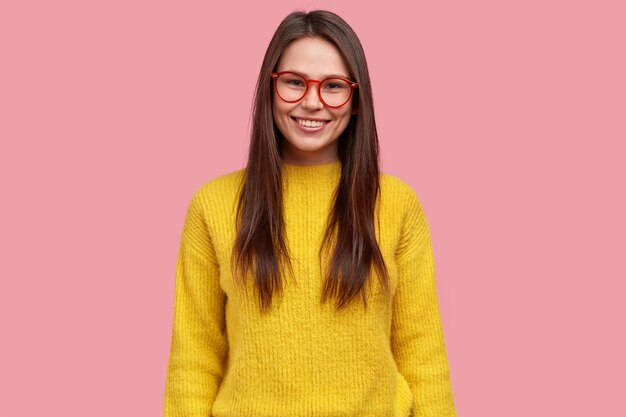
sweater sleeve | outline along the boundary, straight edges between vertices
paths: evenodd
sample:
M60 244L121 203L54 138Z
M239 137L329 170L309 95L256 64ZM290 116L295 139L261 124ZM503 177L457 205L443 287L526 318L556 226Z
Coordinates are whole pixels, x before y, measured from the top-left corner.
M207 417L211 415L211 411L223 374L228 353L225 323L225 296L219 284L219 268L203 209L202 202L197 192L189 203L182 233L176 269L174 296L174 308L171 347L166 378L163 417Z
M414 400L412 417L455 417L456 413L451 388L449 368L443 334L435 282L434 258L429 229L424 212L415 193L411 190L408 198L400 240L396 253L396 262L398 269L398 282L393 303L392 336L392 347L399 371L410 386Z

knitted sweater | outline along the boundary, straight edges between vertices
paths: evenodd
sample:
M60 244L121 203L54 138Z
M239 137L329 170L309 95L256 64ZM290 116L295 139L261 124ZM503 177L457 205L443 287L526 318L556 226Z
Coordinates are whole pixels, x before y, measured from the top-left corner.
M376 206L381 228L375 223L376 234L389 274L392 299L386 297L375 275L371 275L366 310L360 297L344 310L336 311L333 302L320 303L323 281L318 256L326 219L341 172L341 162L312 166L284 165L283 175L285 236L291 254L296 281L286 274L283 296L274 298L269 314L260 313L253 291L247 298L233 282L230 260L235 234L235 214L238 187L245 170L229 173L203 184L191 198L183 227L176 272L172 341L165 385L164 417L408 417L445 417L456 416L436 290L433 253L427 220L417 196L407 184L395 176L381 172L381 194Z

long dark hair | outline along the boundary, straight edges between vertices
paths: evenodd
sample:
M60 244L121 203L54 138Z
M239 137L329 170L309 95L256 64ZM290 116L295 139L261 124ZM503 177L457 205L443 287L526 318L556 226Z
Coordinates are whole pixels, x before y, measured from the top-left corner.
M374 116L371 86L365 56L360 41L349 25L340 17L330 11L317 10L308 12L296 11L288 15L281 23L274 34L267 49L257 83L253 108L251 138L247 164L237 207L237 232L232 255L236 280L245 287L246 277L251 270L261 311L268 311L271 307L273 293L282 294L283 286L280 269L281 259L285 260L293 277L293 270L284 234L281 146L283 139L273 120L272 106L273 100L271 76L283 52L291 42L304 37L320 37L335 45L343 57L351 77L359 86L351 100L358 113L351 116L349 123L338 139L338 156L341 163L341 175L334 197L333 209L327 220L325 233L319 255L321 260L324 248L329 255L331 242L336 241L330 260L321 300L325 302L330 298L335 298L337 309L347 307L360 293L367 308L365 286L372 264L376 268L382 288L388 296L388 272L375 236L374 211L380 188L379 175L379 146Z

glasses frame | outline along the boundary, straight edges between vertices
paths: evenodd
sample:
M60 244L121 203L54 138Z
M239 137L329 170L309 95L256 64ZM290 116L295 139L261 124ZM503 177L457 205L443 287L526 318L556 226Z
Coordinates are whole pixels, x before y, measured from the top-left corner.
M300 101L308 94L309 86L314 83L317 84L317 91L319 100L326 106L332 108L338 108L344 106L351 100L354 90L358 87L358 83L348 79L341 77L334 76L325 78L326 79L320 80L308 79L301 74L291 71L283 71L275 73L271 73L271 78L272 76L275 91L278 97L285 102L290 103L295 103ZM338 79L347 82L350 87L350 93L347 99L343 104L336 106L332 106L326 103L322 97L320 89L321 84L330 79ZM278 91L277 84L277 78L284 74L294 74L304 79L306 84L305 90L301 98L294 100L287 100L282 97Z

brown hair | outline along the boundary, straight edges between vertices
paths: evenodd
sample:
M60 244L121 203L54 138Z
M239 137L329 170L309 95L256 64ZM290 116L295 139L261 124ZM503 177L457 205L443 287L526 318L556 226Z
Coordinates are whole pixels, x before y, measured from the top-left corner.
M361 293L366 308L367 302L364 289L372 263L378 272L382 287L388 295L388 272L375 236L374 223L374 211L380 188L379 177L379 146L374 116L371 86L364 52L356 34L342 18L329 11L317 10L308 12L296 11L288 15L281 23L274 34L266 51L257 83L253 106L251 139L247 164L237 207L237 234L234 244L232 261L235 265L239 284L245 285L247 272L252 270L261 310L266 311L270 309L274 292L283 293L279 257L285 260L293 277L293 271L284 234L281 145L284 139L274 123L272 109L273 92L271 76L284 50L291 42L304 37L318 37L331 42L338 48L354 81L360 85L351 100L358 113L351 116L349 123L338 139L338 156L341 163L341 173L319 255L321 260L323 248L329 249L331 240L336 240L326 277L321 301L325 302L330 298L335 298L337 309L345 308Z

